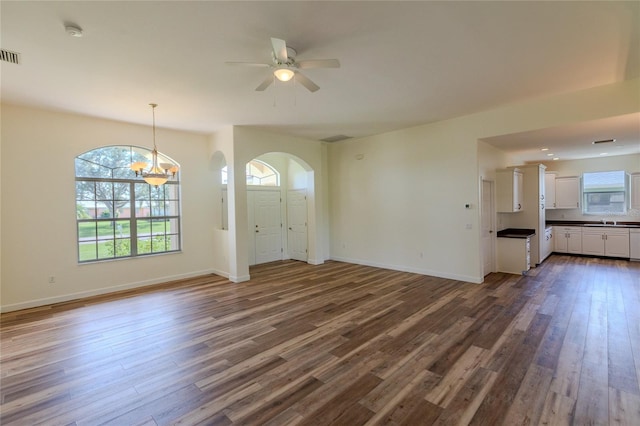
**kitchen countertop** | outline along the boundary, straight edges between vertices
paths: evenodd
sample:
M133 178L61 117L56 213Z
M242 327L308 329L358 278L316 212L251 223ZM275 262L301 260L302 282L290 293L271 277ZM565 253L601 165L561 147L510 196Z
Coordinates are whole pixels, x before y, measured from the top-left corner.
M497 237L502 238L516 238L525 239L531 237L535 235L535 231L536 230L532 229L512 228L508 228L497 232Z
M602 221L577 221L555 220L546 220L546 226L569 226L592 227L596 227L600 226L624 228L640 228L640 222L617 222L615 226L611 223L603 224Z

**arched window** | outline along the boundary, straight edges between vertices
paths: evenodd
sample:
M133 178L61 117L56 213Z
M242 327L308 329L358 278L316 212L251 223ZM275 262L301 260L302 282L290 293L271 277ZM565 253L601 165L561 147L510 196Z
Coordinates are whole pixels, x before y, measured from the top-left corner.
M265 186L279 186L279 173L272 167L266 163L254 159L247 163L246 168L246 185ZM221 169L221 174L222 184L227 184L227 165Z
M158 187L151 186L140 177L136 177L130 166L135 161L149 161L152 152L143 148L128 146L106 146L84 153L75 158L76 203L76 214L78 238L78 262L87 262L179 251L181 247L180 228L179 171L175 178ZM159 154L159 162L165 157Z

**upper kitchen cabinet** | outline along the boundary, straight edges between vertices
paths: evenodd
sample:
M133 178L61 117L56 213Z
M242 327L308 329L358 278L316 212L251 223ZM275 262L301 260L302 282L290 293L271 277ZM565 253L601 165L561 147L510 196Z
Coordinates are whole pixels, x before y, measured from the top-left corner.
M640 173L632 173L631 176L631 208L636 210L640 210Z
M557 209L574 209L579 208L580 204L579 202L580 198L580 181L579 177L557 177L555 180L555 204Z
M557 173L553 172L546 172L544 177L545 185L544 183L545 193L545 209L547 210L556 208L556 181Z
M497 206L497 212L500 213L519 212L523 210L523 174L519 169L514 168L512 169L501 169L496 171L496 184Z

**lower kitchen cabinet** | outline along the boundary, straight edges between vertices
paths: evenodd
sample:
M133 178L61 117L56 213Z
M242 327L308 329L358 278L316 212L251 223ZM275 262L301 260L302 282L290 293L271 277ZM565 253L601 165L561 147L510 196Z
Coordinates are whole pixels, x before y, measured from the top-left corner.
M599 227L595 228L583 228L582 237L582 254L628 258L630 255L629 246L629 229L623 228L614 228Z
M554 251L560 253L565 253L582 254L582 227L553 226Z
M498 238L498 271L508 273L525 275L531 266L530 261L531 258L530 253L531 248L530 237L525 238Z
M541 242L542 246L542 256L541 263L545 259L554 251L554 247L553 228L548 226L545 230L543 238Z

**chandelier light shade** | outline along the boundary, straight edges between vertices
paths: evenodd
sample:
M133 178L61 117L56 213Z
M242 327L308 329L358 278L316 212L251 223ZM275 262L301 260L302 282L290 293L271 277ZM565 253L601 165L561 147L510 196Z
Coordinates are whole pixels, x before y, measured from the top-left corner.
M285 67L281 67L274 70L274 74L277 79L283 82L284 82L288 81L292 79L294 75L294 71L290 69Z
M158 105L151 102L153 121L153 147L151 163L150 165L143 161L137 161L131 164L130 168L135 172L136 176L141 176L149 184L157 187L166 183L168 179L174 177L179 169L177 165L173 163L158 162L158 153L156 143L155 114L155 109Z

